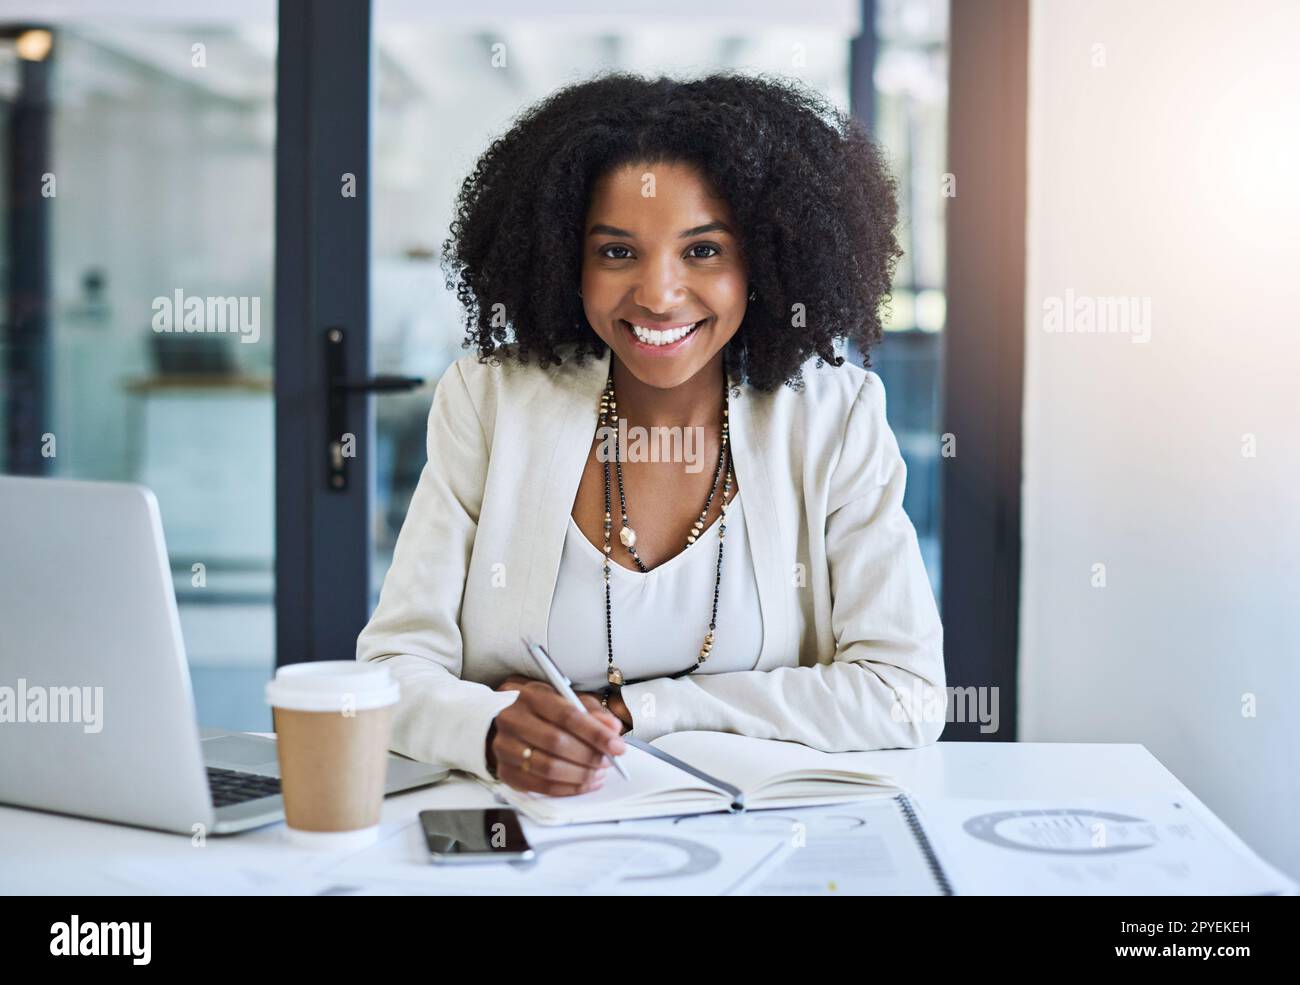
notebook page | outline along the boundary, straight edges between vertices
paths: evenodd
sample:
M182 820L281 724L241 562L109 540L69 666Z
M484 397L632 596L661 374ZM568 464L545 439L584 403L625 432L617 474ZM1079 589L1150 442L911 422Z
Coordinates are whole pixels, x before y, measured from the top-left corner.
M892 778L886 775L865 773L845 760L795 742L754 738L731 733L700 731L669 733L656 739L651 744L705 772L728 782L747 792L755 791L775 776L796 772L818 775L835 774L841 779L860 776L892 783Z

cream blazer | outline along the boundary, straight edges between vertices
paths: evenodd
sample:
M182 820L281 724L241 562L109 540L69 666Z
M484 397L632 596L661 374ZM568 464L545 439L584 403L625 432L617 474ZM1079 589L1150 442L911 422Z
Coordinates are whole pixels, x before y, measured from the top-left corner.
M902 507L907 469L886 418L885 390L878 375L851 364L816 367L814 357L805 364L802 393L783 386L767 395L744 384L729 406L732 453L749 531L764 634L754 670L708 674L707 664L688 677L647 681L622 688L636 736L647 741L677 730L713 730L799 742L827 752L909 747L935 742L944 726L943 630L912 524ZM452 363L436 385L428 420L427 459L413 495L376 608L358 640L357 659L385 662L402 684L390 748L421 761L439 762L486 779L485 740L492 718L519 696L493 690L509 674L538 676L520 642L521 635L544 641L570 515L595 433L598 404L612 358L608 348L580 368L568 349L562 366L522 365L504 354L499 365L481 364L473 352Z

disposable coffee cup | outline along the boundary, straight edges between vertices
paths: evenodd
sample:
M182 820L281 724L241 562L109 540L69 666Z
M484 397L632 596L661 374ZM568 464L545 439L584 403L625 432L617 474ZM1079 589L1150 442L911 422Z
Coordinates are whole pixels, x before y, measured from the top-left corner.
M392 718L401 690L385 665L345 660L298 663L281 667L266 688L266 700L273 710L288 840L304 847L322 850L363 847L377 840L385 785Z

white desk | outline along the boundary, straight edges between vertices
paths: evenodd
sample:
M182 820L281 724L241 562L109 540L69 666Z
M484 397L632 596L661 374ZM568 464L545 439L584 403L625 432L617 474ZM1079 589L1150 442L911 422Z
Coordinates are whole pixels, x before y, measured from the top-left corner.
M266 891L276 891L270 878L307 877L339 861L339 856L314 855L286 844L281 823L238 835L208 838L204 847L194 847L188 837L13 808L0 808L0 893L92 894L253 892L260 871L266 873ZM1190 791L1140 744L1085 744L942 742L925 748L853 754L896 777L923 805L928 798L1039 798L1138 797L1172 794L1196 803L1228 842L1241 846L1241 841L1203 806ZM384 825L410 823L421 809L490 806L497 803L487 788L455 772L443 784L388 798L383 806Z

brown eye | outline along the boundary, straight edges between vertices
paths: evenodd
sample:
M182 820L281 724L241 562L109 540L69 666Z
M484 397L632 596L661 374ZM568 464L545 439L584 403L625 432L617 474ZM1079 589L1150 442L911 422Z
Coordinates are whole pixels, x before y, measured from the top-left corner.
M615 244L604 247L599 251L600 255L609 259L615 259L617 260L629 258L631 252L627 247ZM610 256L609 250L621 250L626 252L628 256Z
M721 252L717 247L712 244L696 244L690 248L689 254L692 258L701 259L707 259L717 255ZM713 251L706 255L701 255L694 252L697 250L708 250Z

